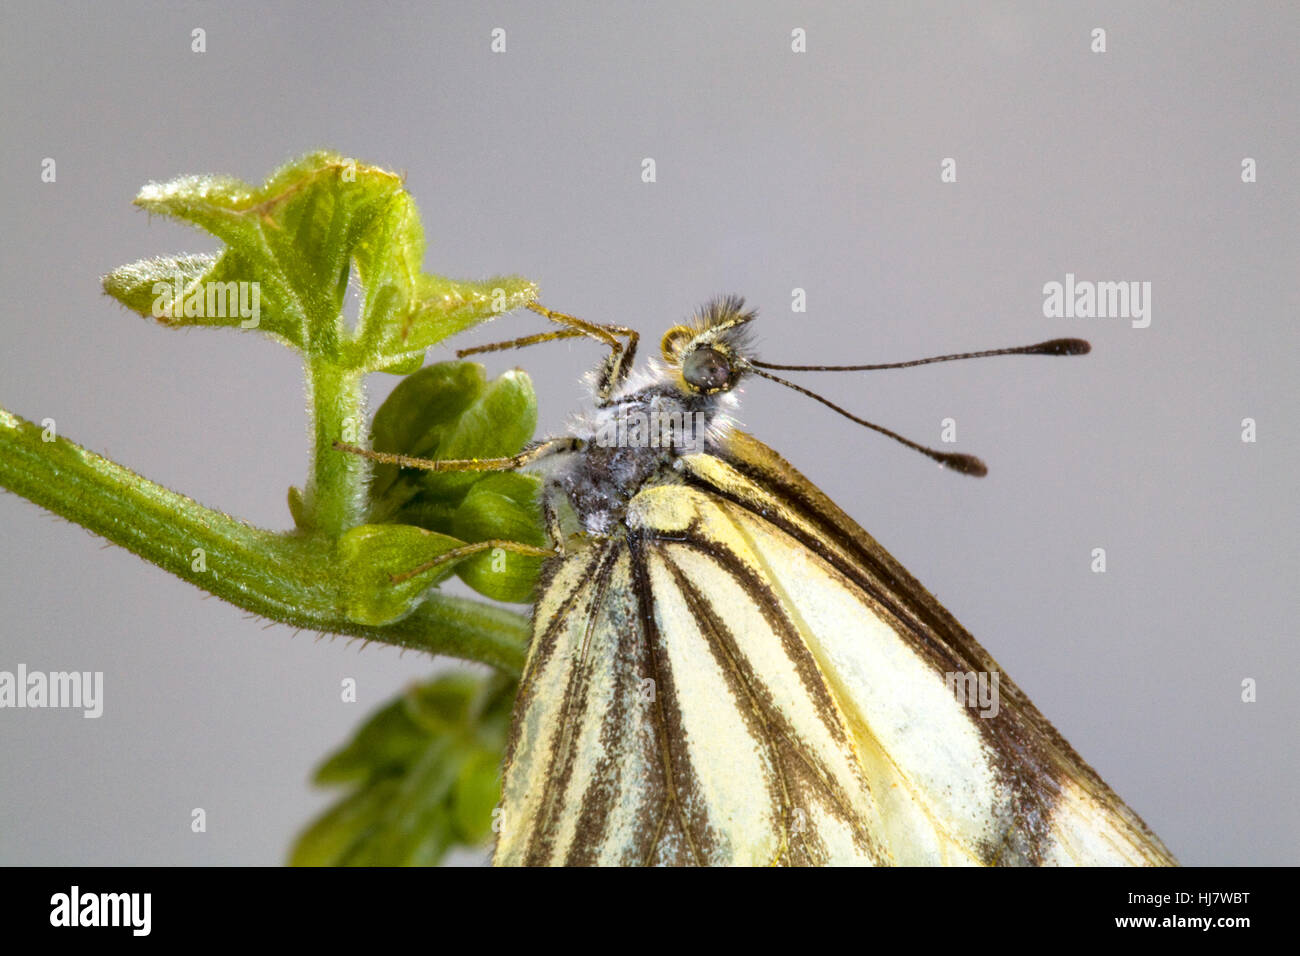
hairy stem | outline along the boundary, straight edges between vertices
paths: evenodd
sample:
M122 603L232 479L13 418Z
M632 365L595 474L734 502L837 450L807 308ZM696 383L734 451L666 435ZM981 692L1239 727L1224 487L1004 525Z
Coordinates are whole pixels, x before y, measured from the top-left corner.
M306 363L308 398L312 410L313 432L312 473L305 498L309 523L314 530L336 538L346 529L362 523L365 513L365 483L369 475L370 463L360 456L341 454L333 450L333 443L348 436L353 440L364 431L365 397L362 372L340 368L325 358L310 356Z
M410 615L388 625L362 625L343 615L352 584L335 558L334 536L324 533L281 533L256 528L152 482L64 438L45 434L40 426L0 409L0 486L102 536L200 588L256 614L302 629L357 636L390 644L482 662L513 674L521 672L529 628L523 616L479 602L432 593ZM317 487L327 489L331 523L358 506L340 491L347 483L334 472ZM342 468L356 456L336 455Z

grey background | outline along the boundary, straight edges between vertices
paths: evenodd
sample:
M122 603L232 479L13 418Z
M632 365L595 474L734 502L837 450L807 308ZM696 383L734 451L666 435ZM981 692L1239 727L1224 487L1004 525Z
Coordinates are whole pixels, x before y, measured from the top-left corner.
M965 623L1080 752L1188 864L1298 863L1296 639L1296 412L1298 8L1294 4L645 5L225 3L5 4L2 18L4 251L0 402L160 482L267 527L287 526L286 488L304 478L307 446L297 358L252 334L158 329L100 295L98 275L141 256L216 249L214 240L129 206L144 181L209 170L258 181L291 155L326 146L407 172L430 239L426 268L466 278L515 271L536 280L552 308L642 328L649 341L714 293L740 291L762 310L762 355L775 362L879 362L1082 334L1095 344L1087 359L1015 359L803 379L846 407L931 445L945 416L958 420L958 446L989 461L984 481L954 475L770 382L747 387L743 418L879 538ZM311 767L373 707L439 665L417 654L314 639L260 623L11 495L0 496L0 668L104 670L107 710L97 722L66 711L0 711L0 863L279 863L294 832L331 798L307 786ZM1152 281L1153 323L1139 331L1122 319L1046 320L1041 287L1069 271L1083 279ZM545 432L560 429L598 347L565 342L489 361L495 371L520 362L536 376ZM528 314L504 317L465 341L505 339L540 327ZM339 681L356 677L362 701L340 703ZM1088 51L1093 26L1107 28L1109 53ZM1109 573L1090 573L1090 550L1107 548ZM959 182L940 184L939 162L956 157ZM1259 161L1259 183L1239 181L1243 156ZM1258 444L1239 441L1244 416L1258 419ZM489 32L507 28L507 53L489 53ZM1244 677L1259 680L1258 703L1239 701ZM194 806L208 811L208 833L189 832ZM44 156L57 159L57 184L39 182ZM791 314L793 287L807 289L808 313ZM790 52L794 26L807 29L808 53ZM193 27L207 29L207 53L189 51ZM639 181L645 156L657 160L658 183ZM376 377L374 403L396 382Z

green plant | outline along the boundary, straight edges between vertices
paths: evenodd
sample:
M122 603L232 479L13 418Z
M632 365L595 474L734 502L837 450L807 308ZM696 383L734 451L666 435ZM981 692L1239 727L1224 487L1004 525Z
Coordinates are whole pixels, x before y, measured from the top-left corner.
M0 409L0 484L215 595L274 621L477 661L495 667L497 676L448 676L414 689L371 717L352 742L318 769L317 781L354 788L303 834L291 858L300 863L434 863L453 843L481 843L488 834L510 701L527 644L527 619L497 605L442 594L434 586L454 573L486 598L528 602L541 559L516 553L486 552L442 564L395 584L393 578L467 543L503 539L543 544L533 479L521 474L407 472L334 450L333 443L366 441L364 375L380 371L406 376L375 414L369 440L375 449L433 458L496 457L518 453L536 428L536 402L529 377L517 370L490 381L477 363L447 362L421 368L428 346L536 298L535 285L516 276L464 283L421 272L425 240L415 204L397 174L331 153L317 152L282 166L259 188L227 177L193 176L144 187L135 204L208 231L226 244L220 255L184 255L143 260L115 270L103 279L104 289L125 306L164 325L239 328L266 335L302 353L314 441L306 482L288 493L293 530L262 530L168 490L40 426ZM351 327L342 314L350 276L362 288L359 314Z

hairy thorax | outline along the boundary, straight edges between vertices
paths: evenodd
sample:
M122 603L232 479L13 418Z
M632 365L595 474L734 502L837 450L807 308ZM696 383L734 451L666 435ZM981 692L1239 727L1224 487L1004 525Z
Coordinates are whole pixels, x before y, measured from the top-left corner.
M627 390L606 406L593 408L572 421L569 433L578 440L578 445L538 463L534 470L543 477L542 503L549 522L566 534L607 536L621 531L628 503L642 488L680 482L679 460L685 455L705 453L717 447L732 425L729 413L736 400L730 395L702 396L684 394L675 383L662 381Z

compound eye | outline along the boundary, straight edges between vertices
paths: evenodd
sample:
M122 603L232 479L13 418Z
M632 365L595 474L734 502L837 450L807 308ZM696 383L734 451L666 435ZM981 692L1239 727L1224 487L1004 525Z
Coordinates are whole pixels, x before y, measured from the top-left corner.
M716 349L709 347L701 347L688 354L682 364L682 376L689 385L702 392L714 392L727 387L732 380L732 367L726 356Z

